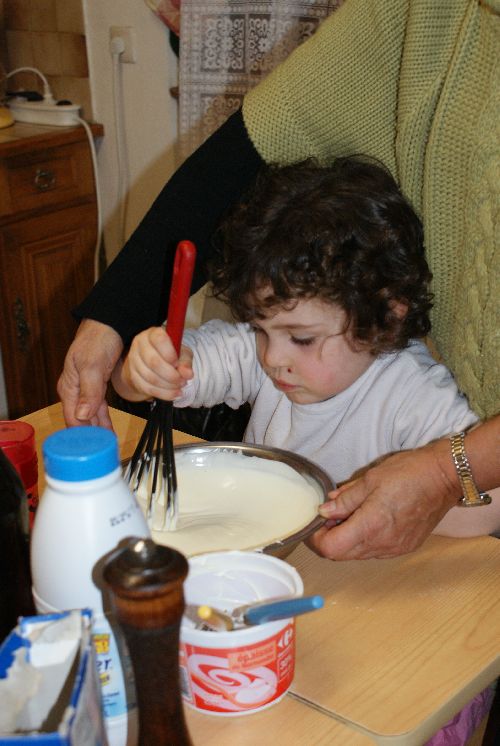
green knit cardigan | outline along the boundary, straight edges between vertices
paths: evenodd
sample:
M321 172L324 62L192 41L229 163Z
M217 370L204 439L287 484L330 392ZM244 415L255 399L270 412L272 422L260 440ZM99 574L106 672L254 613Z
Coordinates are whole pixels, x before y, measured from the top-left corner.
M245 97L243 109L244 122L253 143L266 162L291 162L313 155L325 164L340 154L366 153L381 159L391 170L424 222L427 257L434 277L433 342L475 410L484 418L500 410L500 0L348 0L324 22L315 34Z

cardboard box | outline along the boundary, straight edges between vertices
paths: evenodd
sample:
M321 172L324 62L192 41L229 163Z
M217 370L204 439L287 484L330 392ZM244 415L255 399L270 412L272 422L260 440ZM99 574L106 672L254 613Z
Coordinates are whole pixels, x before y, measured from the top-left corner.
M86 609L31 617L22 617L0 648L0 746L28 744L42 746L107 746L101 708L101 691L96 669L95 656L92 640L92 612Z

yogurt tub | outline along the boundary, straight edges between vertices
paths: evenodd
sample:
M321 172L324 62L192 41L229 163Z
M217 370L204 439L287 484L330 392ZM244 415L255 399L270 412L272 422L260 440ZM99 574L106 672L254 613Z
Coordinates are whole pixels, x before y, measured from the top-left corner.
M188 557L214 551L262 549L281 557L286 556L298 542L312 533L324 521L318 515L318 507L334 487L327 474L306 458L281 449L250 444L220 442L184 445L175 447L175 454L179 501L179 516L176 531L159 530L158 516L162 514L163 495L155 507L151 537L158 543L173 547ZM147 484L145 479L137 493L139 503L145 512L147 502Z
M180 664L182 695L185 703L197 710L214 715L235 716L262 710L279 701L287 692L293 680L295 660L295 619L291 618L224 632L199 629L187 617L183 617L180 640ZM234 551L200 555L189 559L189 573L184 585L185 603L211 606L227 613L238 606L282 596L298 596L303 594L303 584L299 574L294 568L278 558L259 553Z

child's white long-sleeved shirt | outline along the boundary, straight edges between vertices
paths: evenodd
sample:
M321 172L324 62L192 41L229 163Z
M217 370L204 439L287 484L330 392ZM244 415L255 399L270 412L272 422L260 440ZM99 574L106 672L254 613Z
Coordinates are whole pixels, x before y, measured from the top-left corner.
M296 404L289 401L285 394L277 390L258 362L255 344L255 334L247 324L233 324L213 319L197 329L185 331L183 343L192 349L194 378L184 388L182 397L175 402L176 406L212 406L223 401L234 409L248 401L253 410L244 437L245 441L278 447L302 454L322 467L336 483L343 482L359 469L385 454L422 445L436 438L465 429L478 419L457 387L449 370L434 360L424 343L413 340L405 350L378 357L362 375L348 388L327 400L311 404Z

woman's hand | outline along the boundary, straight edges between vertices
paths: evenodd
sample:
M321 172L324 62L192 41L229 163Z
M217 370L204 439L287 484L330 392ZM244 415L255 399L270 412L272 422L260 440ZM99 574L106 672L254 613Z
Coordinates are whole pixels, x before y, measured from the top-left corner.
M64 364L64 368L57 385L58 394L62 403L64 416L67 426L88 425L99 425L112 430L112 425L105 399L107 384L123 349L123 343L119 334L110 326L90 319L86 319L81 322L74 340L68 350Z
M457 504L461 491L451 458L449 440L444 439L412 451L404 451L386 457L353 482L347 483L329 495L330 501L321 506L320 513L328 519L327 523L311 537L308 543L312 549L322 556L336 560L379 558L390 558L413 551L422 544L449 509Z
M183 387L187 381L193 377L192 366L192 351L183 345L179 358L169 337L163 327L151 327L136 336L133 341L129 351L122 362L116 367L111 380L118 394L129 400L138 401L154 398L171 401L181 395Z

